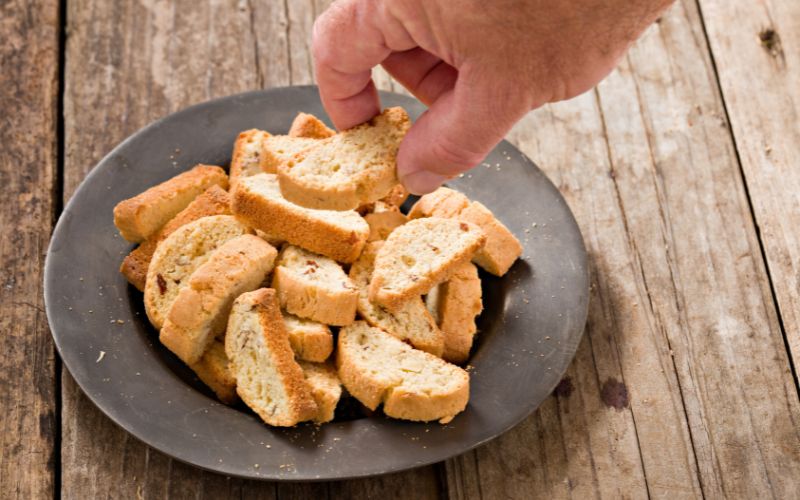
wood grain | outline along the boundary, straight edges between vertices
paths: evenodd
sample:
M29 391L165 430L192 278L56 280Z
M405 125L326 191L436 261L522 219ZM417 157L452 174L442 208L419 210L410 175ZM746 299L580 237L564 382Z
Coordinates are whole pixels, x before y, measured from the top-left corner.
M0 211L0 226L3 230L0 239L0 330L5 348L0 360L0 498L47 498L53 494L58 460L56 449L58 429L55 379L56 361L44 311L42 281L44 258L56 209L55 198L57 175L57 138L59 31L59 5L57 0L26 1L15 0L0 3L0 149L0 196L4 202Z
M447 465L449 492L461 498L523 497L538 492L558 497L713 497L750 498L766 495L780 499L797 496L800 461L798 402L744 190L696 5L688 1L679 3L638 42L620 68L593 93L533 113L517 127L511 137L558 182L581 226L592 260L592 292L587 334L561 391L522 426L490 444ZM620 381L627 388L627 398L618 390Z
M750 2L743 0L699 0L731 125L778 303L785 333L796 369L800 361L800 222L800 169L797 162L800 157L800 2L792 0L770 0L762 2Z
M268 86L310 83L313 77L307 45L314 14L325 6L308 2L209 2L134 0L112 3L90 0L76 0L68 3L68 37L66 49L65 124L65 173L64 196L67 200L89 169L117 143L151 121L183 107L215 97ZM63 406L62 445L63 466L61 492L65 498L305 498L322 496L340 498L397 498L408 493L419 499L439 497L439 475L436 466L375 479L311 485L266 483L233 479L202 471L175 461L147 447L109 421L86 398L66 371L62 375Z

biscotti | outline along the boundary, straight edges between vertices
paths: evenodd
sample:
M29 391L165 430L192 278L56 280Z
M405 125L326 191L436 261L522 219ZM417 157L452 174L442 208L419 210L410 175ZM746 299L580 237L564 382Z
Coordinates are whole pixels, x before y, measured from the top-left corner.
M262 147L264 140L271 136L269 133L258 129L251 129L240 133L235 141L230 166L230 185L232 189L240 178L254 175L262 172L260 162Z
M218 185L224 189L228 188L228 179L223 169L217 166L199 165L188 171L180 174L131 198L118 203L114 209L114 223L124 238L129 241L138 243L146 239L155 233L166 223L182 210L187 207L189 203L211 186Z
M275 174L280 166L290 162L298 154L308 149L317 145L319 139L300 137L296 137L285 135L274 135L263 141L262 146L260 160L260 167L263 172Z
M288 135L291 137L317 139L324 139L334 135L335 131L326 126L321 120L311 114L300 112L295 118L292 123Z
M342 391L341 386L336 369L329 363L312 363L299 360L299 364L302 369L307 383L311 391L312 396L317 406L317 411L316 415L312 420L319 424L328 422L334 419L335 410L341 396Z
M354 284L359 289L358 306L358 314L371 325L382 329L400 339L407 341L416 348L423 350L437 356L442 356L444 349L444 335L437 326L433 318L423 303L421 297L414 297L407 301L395 312L391 312L370 301L368 295L368 287L373 270L375 257L383 242L375 242L367 245L359 258L351 267L349 275Z
M398 210L383 210L366 214L364 217L370 228L370 233L368 237L368 242L385 240L393 230L407 222L407 217Z
M473 342L474 336L477 330L475 319L482 311L482 294L481 283L476 266L470 262L465 262L454 271L448 280L438 285L431 290L426 297L426 304L439 327L444 335L444 346L443 359L453 363L463 363L468 359Z
M329 358L333 350L333 335L328 325L307 319L298 317L286 312L283 312L284 321L291 345L296 357L301 360L313 362L323 362Z
M418 421L440 420L446 422L465 409L469 396L469 376L466 371L435 356L413 348L391 335L362 321L359 321L339 331L337 358L339 378L349 393L370 409L375 410L382 402L384 414L394 418Z
M470 260L476 251L485 243L486 237L480 228L472 224L451 219L430 217L411 221L394 230L379 250L375 259L375 266L369 288L369 299L391 310L395 311L411 298L424 294L434 286L448 277L450 273L462 263Z
M263 288L253 292L245 293L236 299L229 318L225 340L225 349L237 382L237 392L243 401L268 424L276 426L293 426L300 422L318 418L318 409L302 370L294 358L274 290Z
M354 211L339 211L317 210L301 207L285 200L281 194L276 176L271 174L259 174L241 180L233 191L232 211L243 222L274 237L341 262L351 263L358 257L369 235L369 226L359 214Z
M462 194L449 188L441 187L432 193L425 195L418 200L409 213L409 218L414 219L422 217L434 217L453 218L478 225L486 233L487 239L486 244L475 255L473 261L488 272L498 276L503 276L522 253L522 247L518 239L482 204L476 201L471 202Z
M211 388L216 395L223 403L230 404L235 403L238 399L236 392L236 381L234 376L230 369L229 361L226 355L223 342L215 340L200 360L196 363L191 365L190 367L204 384Z
M358 207L357 212L363 215L375 211L375 206L380 203L384 205L393 206L399 210L410 194L402 184L396 184L388 194L376 202L366 203Z
M277 170L281 190L286 199L294 203L310 208L332 210L353 210L363 204L373 202L387 195L399 183L396 168L396 157L399 146L411 123L403 108L388 108L368 122L320 141L315 145L297 153L290 161L280 164Z
M120 271L132 285L140 291L144 291L148 269L153 255L158 244L180 227L203 217L215 215L230 215L230 197L228 193L215 184L196 198L185 208L153 235L144 241L126 257L120 267Z
M298 247L287 245L281 252L276 265L272 280L272 286L276 291L281 306L292 314L330 325L342 326L352 323L355 318L358 292L339 264L329 258L309 252Z
M191 274L206 261L211 253L230 239L246 234L252 233L252 230L231 216L219 215L199 219L177 229L158 245L149 266L144 293L145 308L148 318L156 329L160 329L174 300L181 288L185 287Z
M271 245L255 235L242 235L227 242L212 253L206 262L192 273L186 286L180 290L173 303L159 336L161 342L186 363L191 365L200 359L216 337L224 333L231 305L240 294L256 289L272 269L277 252Z

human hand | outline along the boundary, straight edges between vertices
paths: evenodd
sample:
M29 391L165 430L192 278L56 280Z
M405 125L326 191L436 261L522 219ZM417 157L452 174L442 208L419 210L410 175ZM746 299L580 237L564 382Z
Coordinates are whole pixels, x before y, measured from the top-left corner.
M380 103L370 70L379 64L429 108L410 129L398 152L398 175L409 191L418 194L430 192L446 180L478 164L520 118L530 110L549 102L567 99L589 90L611 71L633 41L673 0L495 0L487 2L476 0L338 0L314 22L313 53L322 102L336 127L343 129L362 123L380 112Z

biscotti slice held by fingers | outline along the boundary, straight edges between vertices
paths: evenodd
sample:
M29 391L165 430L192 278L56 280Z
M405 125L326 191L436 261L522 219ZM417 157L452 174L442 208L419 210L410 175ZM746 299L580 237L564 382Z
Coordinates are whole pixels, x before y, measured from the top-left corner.
M159 337L162 343L188 365L198 362L215 338L224 333L232 302L241 294L258 288L272 269L277 252L271 245L255 235L243 235L226 242L211 254L206 262L193 272L186 286L180 290L172 305Z
M279 167L291 161L298 154L308 149L316 146L320 141L319 139L303 137L295 137L287 135L275 135L263 140L260 159L260 167L263 172L270 173L276 173Z
M340 265L331 259L288 244L281 252L276 264L272 279L272 287L276 290L281 306L292 314L326 324L340 326L352 323L355 318L358 294L355 287Z
M383 412L388 416L401 419L420 421L438 420L446 422L465 409L469 396L469 376L466 371L426 352L415 349L393 336L362 321L358 321L340 330L338 339L337 364L340 380L349 393L370 409L374 410L383 402Z
M374 242L367 245L359 258L351 267L349 275L354 284L359 289L358 306L358 313L371 325L382 329L400 339L407 341L412 345L417 348L438 356L442 355L444 348L444 337L431 315L423 303L421 297L414 297L407 301L396 312L391 312L370 301L368 295L368 287L373 270L375 257L383 242Z
M241 180L233 191L232 210L237 217L249 225L266 233L273 237L341 262L351 263L358 257L369 235L369 226L359 214L354 211L339 211L317 210L301 207L286 200L281 194L276 175L270 174L259 174Z
M297 153L293 159L278 166L278 174L282 193L289 201L310 208L336 210L353 210L363 204L376 201L387 195L399 182L396 171L396 157L399 146L410 125L409 118L402 108L389 108L368 122L345 131L323 140L313 147Z
M453 218L478 225L487 235L486 244L474 255L473 262L494 275L503 276L522 253L522 247L519 241L508 228L497 219L487 207L476 201L470 202L465 195L445 187L441 187L432 193L422 196L415 204L409 212L409 218L434 217Z
M306 113L300 112L293 121L288 134L291 137L317 139L324 139L334 135L335 131L326 126L322 121L313 115Z
M409 193L402 184L396 184L388 194L376 202L372 202L360 205L357 209L357 212L363 215L369 213L377 212L380 210L376 210L376 206L390 206L395 207L399 211L401 206L409 196Z
M190 367L202 382L214 391L219 400L226 404L234 404L238 399L236 392L236 381L234 375L231 371L229 361L225 353L224 343L218 340L215 340L200 360L196 363L191 365Z
M118 203L114 209L114 223L125 240L133 242L141 242L155 233L166 223L186 207L199 195L213 185L218 185L224 189L228 188L228 179L223 169L217 166L199 165L188 171L180 174L162 183L150 188L136 196Z
M230 197L227 191L218 186L214 185L196 198L185 208L153 235L143 242L126 257L120 267L120 272L125 276L127 280L139 290L144 292L148 268L158 244L180 227L203 217L215 215L230 215Z
M161 329L172 304L181 288L185 287L191 274L206 261L212 252L229 240L242 235L252 233L252 230L232 216L220 215L201 218L178 228L158 245L149 266L144 292L144 303L148 318L156 329Z
M268 132L256 129L250 129L239 134L234 144L230 166L230 184L233 188L240 178L254 175L262 172L260 164L262 146L265 139L271 136Z
M375 266L369 288L369 299L395 312L406 302L415 297L426 293L435 285L448 278L451 272L464 262L468 262L479 248L485 243L486 237L480 228L472 224L452 219L431 217L413 220L394 230L379 250L375 259Z
M276 426L293 426L300 422L317 418L318 410L308 383L301 368L295 360L274 290L264 288L238 296L234 303L228 322L225 340L225 349L237 382L237 392L243 401L268 424Z
M296 357L299 359L312 362L322 362L328 359L333 350L333 335L328 325L308 319L301 318L284 311L283 313L284 321L291 345Z
M316 423L320 424L333 420L336 407L342 394L341 384L335 367L330 363L313 363L302 361L298 361L311 391L312 396L317 406L317 414L312 420Z
M474 319L482 312L482 292L481 283L476 266L470 262L465 262L454 271L448 280L438 285L431 290L426 297L426 305L435 319L444 336L444 350L442 358L453 363L462 363L467 361L477 329Z

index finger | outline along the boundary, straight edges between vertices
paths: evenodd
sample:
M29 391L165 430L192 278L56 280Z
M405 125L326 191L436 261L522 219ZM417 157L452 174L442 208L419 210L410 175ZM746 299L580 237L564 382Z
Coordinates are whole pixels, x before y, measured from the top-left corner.
M386 59L393 50L398 50L414 43L397 22L387 18L381 7L382 2L358 0L338 0L316 20L313 31L312 44L316 76L323 105L337 129L346 129L364 122L380 112L380 102L371 74L372 68Z

